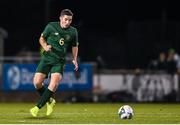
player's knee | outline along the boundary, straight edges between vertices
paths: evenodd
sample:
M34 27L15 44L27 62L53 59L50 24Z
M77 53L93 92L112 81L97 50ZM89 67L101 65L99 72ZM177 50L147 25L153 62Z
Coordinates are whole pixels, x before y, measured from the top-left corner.
M57 90L58 86L58 84L51 84L47 87L52 91L55 92Z
M41 82L43 81L34 80L33 83L36 89L37 88L41 88L43 83Z

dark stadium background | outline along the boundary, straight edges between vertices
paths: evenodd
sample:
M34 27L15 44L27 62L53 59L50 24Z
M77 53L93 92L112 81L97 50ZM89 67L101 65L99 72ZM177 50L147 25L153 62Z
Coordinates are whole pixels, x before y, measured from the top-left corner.
M58 21L59 14L60 10L67 8L71 9L74 14L73 26L76 26L79 32L80 51L79 54L82 62L92 61L96 61L99 55L103 58L106 68L113 69L117 69L124 68L122 69L141 68L146 68L150 60L156 58L159 52L164 51L172 47L179 53L180 51L180 10L178 1L162 0L110 0L61 0L18 0L14 1L10 0L0 0L0 27L4 28L8 33L8 38L5 39L4 52L4 56L15 56L23 48L34 52L39 51L39 46L38 39L41 32L45 26L49 21Z

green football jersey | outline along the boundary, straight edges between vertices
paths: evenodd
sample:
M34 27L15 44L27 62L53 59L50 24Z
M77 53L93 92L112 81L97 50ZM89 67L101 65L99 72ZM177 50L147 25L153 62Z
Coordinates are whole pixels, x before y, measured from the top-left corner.
M47 44L51 45L52 47L51 51L49 52L43 52L43 55L47 58L51 59L53 61L52 59L54 58L54 60L61 59L61 60L63 59L64 61L67 50L68 46L78 46L78 36L77 29L71 26L69 28L65 29L61 28L60 23L58 22L50 22L45 28L43 32L42 31L42 35L47 42Z

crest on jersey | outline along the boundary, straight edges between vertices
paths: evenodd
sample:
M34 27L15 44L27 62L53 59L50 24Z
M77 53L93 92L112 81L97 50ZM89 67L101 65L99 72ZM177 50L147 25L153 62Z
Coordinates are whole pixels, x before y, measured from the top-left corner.
M65 38L68 42L69 41L71 37L69 37L71 36L67 34L66 36L65 34Z

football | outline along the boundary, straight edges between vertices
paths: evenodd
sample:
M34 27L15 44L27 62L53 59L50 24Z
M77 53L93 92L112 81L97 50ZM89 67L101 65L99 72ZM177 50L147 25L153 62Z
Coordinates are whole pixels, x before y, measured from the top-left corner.
M121 106L118 110L118 114L119 118L124 119L131 119L134 115L134 113L132 107L128 105L125 105Z

